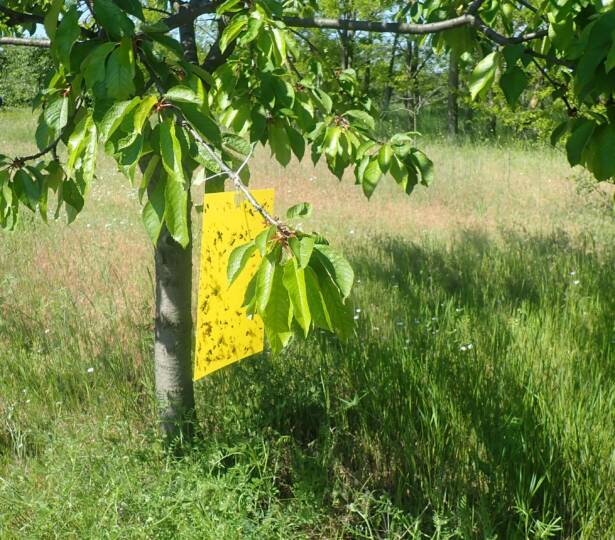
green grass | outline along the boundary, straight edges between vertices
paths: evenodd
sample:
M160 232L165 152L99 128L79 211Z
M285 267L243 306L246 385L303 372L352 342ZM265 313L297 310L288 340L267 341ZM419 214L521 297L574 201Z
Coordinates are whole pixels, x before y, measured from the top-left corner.
M296 343L276 359L267 355L230 367L196 384L200 437L181 459L172 459L161 450L153 405L151 252L142 229L133 190L104 162L84 214L71 227L26 219L15 234L0 233L0 538L598 538L615 538L615 279L614 222L606 196L585 181L574 183L560 154L547 148L458 146L432 141L426 145L439 166L438 184L407 199L391 186L382 186L367 204L349 180L340 186L321 169L298 163L285 172L260 153L253 168L256 184L276 186L281 207L303 199L315 202L317 218L308 224L325 231L347 254L356 268L357 337L345 345L324 333ZM32 123L21 113L0 116L0 152L25 152Z

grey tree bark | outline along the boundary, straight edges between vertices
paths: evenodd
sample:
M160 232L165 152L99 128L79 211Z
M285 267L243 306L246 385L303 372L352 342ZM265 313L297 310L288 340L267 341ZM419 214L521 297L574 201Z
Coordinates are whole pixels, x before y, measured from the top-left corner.
M193 332L192 309L192 230L190 218L191 200L188 196L188 226L190 237L190 244L185 249L173 239L167 228L163 226L155 250L155 272L156 296L154 358L155 372L155 387L159 410L160 431L168 444L179 439L188 440L193 436L196 417L192 374L192 336ZM197 61L196 41L193 22L180 27L180 38L187 61ZM150 189L155 188L155 182L151 182Z
M449 135L454 137L458 134L459 126L459 108L458 104L459 88L459 59L457 54L451 50L449 58L448 85L448 131Z
M192 437L195 418L195 407L192 374L192 315L191 308L192 286L192 253L191 244L185 249L172 238L164 225L155 248L156 304L154 353L156 394L159 408L160 429L167 442L171 442L179 438L188 439Z
M383 110L385 113L389 109L393 94L393 85L392 81L394 74L396 57L399 39L399 35L396 34L393 41L387 74L387 81L386 85L384 89L383 104Z

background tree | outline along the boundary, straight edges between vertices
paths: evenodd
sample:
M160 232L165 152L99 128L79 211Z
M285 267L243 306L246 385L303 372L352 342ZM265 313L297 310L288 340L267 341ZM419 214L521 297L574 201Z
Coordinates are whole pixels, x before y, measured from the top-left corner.
M4 105L10 107L28 106L32 105L36 97L40 93L51 74L53 66L48 50L41 48L27 48L11 46L7 46L0 49L0 94L4 101Z
M317 55L318 47L296 32L340 32L344 66L357 66L356 36L365 31L431 37L406 40L409 71L414 76L421 62L416 48L420 42L445 60L452 49L463 58L479 59L467 81L472 99L487 97L498 83L509 106L515 107L535 76L549 83L551 98L561 101L569 117L553 132L553 143L565 136L569 162L585 166L601 181L615 175L615 137L613 91L615 11L598 0L514 4L499 0L428 0L417 2L396 22L356 21L355 3L341 4L333 18L318 18L317 3L225 0L141 4L138 0L45 1L1 0L0 43L50 45L55 71L43 95L36 139L39 151L29 156L0 156L0 226L13 229L23 208L38 212L46 221L54 198L72 220L81 211L95 172L99 141L138 190L143 201L143 221L155 247L157 293L155 340L156 385L163 433L169 438L190 433L194 405L191 378L191 184L197 174L206 176L206 191L222 190L225 182L242 193L266 221L268 229L253 242L232 252L228 277L232 281L253 253L259 252L261 264L245 294L248 312L263 317L270 346L277 352L296 334L307 335L315 326L348 338L353 328L348 298L353 282L352 268L320 235L306 233L267 213L253 198L247 186L249 175L248 162L256 144L269 145L273 157L284 166L309 151L315 163L322 159L339 179L350 169L368 198L387 174L409 195L419 183L429 185L434 174L431 160L414 145L414 135L402 132L384 138L375 129L376 108L355 68L332 65L330 55ZM50 42L19 39L43 23ZM308 204L291 210L288 219L310 212ZM202 31L216 37L196 36L197 22ZM66 147L66 159L59 160L58 148ZM381 13L387 14L395 5L383 4Z

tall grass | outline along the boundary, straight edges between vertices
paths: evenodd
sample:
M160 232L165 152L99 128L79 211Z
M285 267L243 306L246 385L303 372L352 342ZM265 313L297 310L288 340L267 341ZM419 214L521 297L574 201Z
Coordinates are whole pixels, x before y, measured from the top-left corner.
M162 452L157 438L152 383L152 297L150 251L140 224L134 194L105 162L84 214L72 227L26 220L14 234L0 233L0 538L9 538L573 538L615 537L615 288L612 214L595 188L577 190L558 154L544 149L451 146L432 141L429 151L441 165L438 184L408 200L384 185L368 205L347 182L340 187L321 170L298 164L284 172L260 155L254 167L256 185L276 185L282 206L301 200L315 201L321 217L305 225L324 229L352 260L358 276L353 299L357 321L356 336L345 344L324 333L295 343L278 358L266 354L219 372L197 384L200 439L184 457L175 461ZM16 119L0 117L1 134ZM10 142L16 152L27 146L24 139ZM0 135L0 151L7 151L6 135Z

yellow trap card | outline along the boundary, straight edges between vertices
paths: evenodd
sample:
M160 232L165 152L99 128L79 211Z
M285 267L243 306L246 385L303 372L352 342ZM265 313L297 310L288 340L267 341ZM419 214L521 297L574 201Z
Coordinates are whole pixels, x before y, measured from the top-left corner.
M227 277L227 265L230 254L237 246L251 242L266 226L263 217L244 199L236 192L205 194L203 213L203 226L197 320L197 327L194 380L199 379L221 368L262 351L264 346L264 327L261 319L257 316L250 320L241 306L248 283L258 267L258 255L254 255L234 283L229 288ZM259 204L271 212L273 208L274 190L254 190L253 194Z

